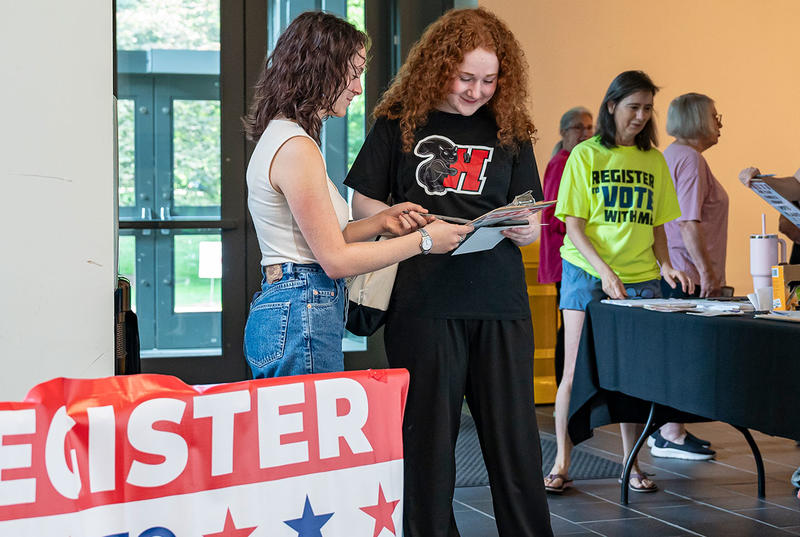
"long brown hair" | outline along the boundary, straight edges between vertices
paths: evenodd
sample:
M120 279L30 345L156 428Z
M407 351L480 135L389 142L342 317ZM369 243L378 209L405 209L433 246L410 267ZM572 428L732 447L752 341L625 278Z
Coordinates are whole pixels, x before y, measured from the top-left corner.
M600 136L600 143L608 148L617 147L616 136L617 132L614 116L608 109L610 103L614 103L615 106L629 95L642 91L648 92L655 96L659 89L652 81L647 74L639 70L629 70L621 73L612 81L602 102L598 113L596 134ZM658 145L654 116L650 118L642 129L635 137L635 144L641 151L646 151Z
M445 100L450 90L451 82L464 58L465 54L480 47L492 52L498 57L499 69L496 91L488 105L498 126L497 136L500 144L516 151L519 142L531 140L536 131L527 109L527 65L520 45L508 27L494 14L483 8L450 10L429 26L417 43L413 46L389 89L382 96L374 112L375 117L399 118L404 152L411 152L415 130L425 124L427 116L436 106Z
M310 11L301 14L293 20L277 41L274 51L265 61L263 70L256 85L249 111L242 119L248 140L258 141L270 120L280 116L296 121L318 144L322 121L318 112L333 110L334 104L348 83L354 55L368 43L368 36L348 22L330 14Z

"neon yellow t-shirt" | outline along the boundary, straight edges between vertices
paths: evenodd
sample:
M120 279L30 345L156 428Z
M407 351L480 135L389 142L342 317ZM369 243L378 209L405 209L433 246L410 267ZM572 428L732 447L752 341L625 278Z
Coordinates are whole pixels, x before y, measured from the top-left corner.
M604 147L597 136L578 144L571 153L562 176L555 213L556 217L563 221L567 215L586 219L585 232L601 258L611 267L624 283L635 283L660 278L660 271L652 246L654 241L653 228L681 216L680 208L668 167L661 153L654 148L644 152L633 146ZM560 251L563 259L598 278L598 273L578 250L567 235Z

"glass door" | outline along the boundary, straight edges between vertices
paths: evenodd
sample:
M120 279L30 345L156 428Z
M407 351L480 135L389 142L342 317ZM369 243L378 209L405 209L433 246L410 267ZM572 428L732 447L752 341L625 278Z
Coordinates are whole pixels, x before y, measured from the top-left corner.
M234 199L242 197L236 186L243 173L243 169L223 179L223 127L221 92L221 9L238 10L244 2L230 2L221 8L220 0L116 0L116 29L119 160L120 164L119 201L120 212L119 273L132 281L132 306L138 316L143 370L177 374L194 382L211 382L245 377L245 367L235 340L242 327L232 327L227 348L223 343L223 320L226 315L243 326L244 267L230 262L230 270L223 272L223 252L243 249L230 241L244 242L244 233L239 230L242 215ZM241 99L228 101L237 123ZM223 196L234 198L228 209L223 211ZM243 66L229 65L243 79ZM243 141L232 139L228 147L244 146ZM204 370L200 376L184 373ZM238 21L240 34L243 21Z
M245 173L250 147L246 143L240 122L269 46L296 15L308 9L323 9L347 17L363 28L364 0L116 0L116 36L119 168L119 273L132 281L132 306L138 317L144 371L173 374L192 384L246 379L248 372L242 353L243 330L250 298L260 285L258 246L246 206ZM364 104L353 103L350 117L327 120L323 133L323 150L332 180L341 188L349 163L363 140ZM363 340L352 337L342 343L347 350L363 347Z

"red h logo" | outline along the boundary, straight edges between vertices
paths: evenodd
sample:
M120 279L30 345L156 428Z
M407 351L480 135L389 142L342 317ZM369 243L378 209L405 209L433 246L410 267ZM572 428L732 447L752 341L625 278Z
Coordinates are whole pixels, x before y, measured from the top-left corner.
M457 148L458 160L450 166L456 169L457 173L449 176L444 179L444 187L459 191L465 193L478 194L482 191L482 187L485 179L484 174L486 164L491 161L492 149L488 148L467 146Z

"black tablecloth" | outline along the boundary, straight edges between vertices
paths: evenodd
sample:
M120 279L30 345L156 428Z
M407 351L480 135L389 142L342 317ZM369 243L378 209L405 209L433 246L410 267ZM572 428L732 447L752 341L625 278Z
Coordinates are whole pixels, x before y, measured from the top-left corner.
M578 443L590 437L594 427L617 422L645 422L652 401L656 403L658 423L716 420L776 435L800 440L800 324L759 319L748 316L699 317L682 313L667 313L598 303L589 304L579 350L572 390L568 430L573 442Z

